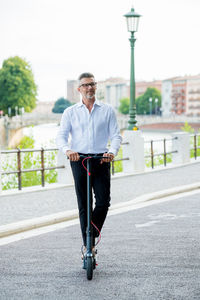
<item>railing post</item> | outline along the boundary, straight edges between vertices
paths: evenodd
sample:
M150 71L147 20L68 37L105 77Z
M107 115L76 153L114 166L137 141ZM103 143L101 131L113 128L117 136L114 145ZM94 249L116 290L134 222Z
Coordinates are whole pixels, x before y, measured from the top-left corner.
M1 144L0 147L0 196L2 192L2 166L1 153Z
M164 166L166 166L167 160L166 147L166 141L165 137L163 141L164 145Z
M114 161L111 162L111 168L112 174L113 176L115 172L114 165Z
M197 136L195 133L194 138L194 157L196 161L197 158Z
M18 150L17 154L17 158L18 172L18 189L21 190L22 188L21 173L21 151L18 147L17 150Z
M154 167L154 155L153 144L153 140L151 140L151 164L152 170Z
M41 148L41 170L42 168L41 173L41 177L42 187L46 186L45 185L45 177L44 162L44 148Z
M189 133L185 132L177 132L172 134L172 139L173 137L172 144L172 151L177 151L176 153L172 153L172 163L176 165L179 164L184 164L190 162L190 137Z
M58 183L63 184L74 184L73 176L72 173L69 159L65 156L61 150L58 151L58 156L57 161L58 165L64 165L65 167L66 168L58 169Z
M123 153L123 157L127 157L130 159L128 160L123 161L123 172L126 173L133 173L144 172L145 168L144 151L144 139L141 134L140 130L136 131L126 130L124 132L123 139L123 143L127 143L129 144L122 145Z

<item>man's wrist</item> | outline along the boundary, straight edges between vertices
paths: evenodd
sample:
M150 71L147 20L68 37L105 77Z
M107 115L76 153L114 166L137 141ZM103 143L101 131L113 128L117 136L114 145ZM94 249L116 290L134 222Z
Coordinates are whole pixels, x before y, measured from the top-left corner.
M111 149L108 149L108 153L110 153L114 155L115 157L117 154L117 150L113 148L109 148Z
M115 156L113 152L108 152L109 155L110 153L113 157L114 159Z

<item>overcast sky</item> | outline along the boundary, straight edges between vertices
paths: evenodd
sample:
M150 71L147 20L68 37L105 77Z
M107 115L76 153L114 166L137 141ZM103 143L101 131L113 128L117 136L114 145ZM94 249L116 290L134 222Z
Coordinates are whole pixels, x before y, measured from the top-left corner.
M0 0L0 67L6 58L17 55L27 60L31 65L38 88L38 100L43 101L54 101L62 96L66 96L66 79L77 79L80 73L87 71L93 72L98 80L103 80L109 77L123 77L129 80L130 68L130 52L129 35L123 15L130 10L133 2L136 13L143 15L140 19L139 29L136 35L137 40L135 46L135 72L136 80L144 80L163 79L174 76L191 75L200 74L200 43L199 39L200 31L200 0L79 0Z

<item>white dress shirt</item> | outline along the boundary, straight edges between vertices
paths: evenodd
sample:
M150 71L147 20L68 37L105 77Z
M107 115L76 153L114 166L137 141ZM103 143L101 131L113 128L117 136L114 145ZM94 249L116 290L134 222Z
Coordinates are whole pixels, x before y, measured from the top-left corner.
M56 139L57 147L62 150L65 155L67 150L71 150L77 152L86 154L90 153L91 154L110 152L116 155L119 149L122 140L113 108L109 105L95 100L91 112L90 112L82 101L76 104L65 109L62 116L59 130ZM108 141L110 142L110 148L107 147Z

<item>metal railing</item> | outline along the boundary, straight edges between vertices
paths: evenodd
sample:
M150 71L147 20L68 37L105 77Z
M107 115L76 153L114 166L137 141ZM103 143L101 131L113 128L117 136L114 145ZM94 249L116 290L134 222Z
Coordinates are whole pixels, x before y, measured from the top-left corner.
M200 151L197 150L200 149L200 133L197 133L195 134L190 135L193 140L193 148L190 148L190 151L191 149L194 153L194 157L196 161L197 157L200 155ZM198 151L199 153L199 154L198 156Z
M45 185L45 171L50 170L60 169L66 167L63 165L49 166L45 166L45 152L50 151L58 151L58 149L56 148L49 148L43 149L45 148L37 149L22 149L16 148L18 149L8 150L0 150L1 154L8 154L6 155L12 154L16 154L17 156L17 170L9 171L3 171L2 170L1 175L6 175L17 174L18 188L18 190L22 190L22 174L24 173L40 171L41 173L41 186L44 187ZM41 153L40 154L40 163L41 167L40 168L22 169L22 153L35 153L37 152ZM117 158L111 162L111 170L113 176L115 173L115 162L119 161L128 160L130 159L128 158ZM130 144L128 143L121 143L124 144Z
M128 156L127 158L115 158L111 163L111 173L113 176L116 172L115 171L115 162L123 161L128 160L129 160ZM129 142L123 142L125 143L121 143L121 145L129 145ZM108 146L109 148L109 143Z
M56 148L52 148L44 149L45 148L37 149L22 149L16 148L18 149L10 150L1 150L1 154L9 154L13 153L17 155L17 170L11 171L4 171L0 174L4 175L17 174L18 178L18 189L21 190L22 188L22 174L25 173L29 172L40 171L41 173L41 184L44 188L45 184L45 171L50 170L60 169L66 167L64 165L58 166L49 166L45 167L45 163L44 162L45 160L44 153L48 151L55 151L59 150ZM21 164L22 161L21 156L22 153L30 153L30 152L34 153L36 152L40 152L40 160L41 168L27 169L22 169Z
M150 143L150 155L145 155L145 158L151 158L151 168L153 169L155 165L154 160L155 156L163 156L163 163L166 168L167 162L167 155L174 153L177 153L177 151L167 151L166 142L168 141L172 141L177 139L177 137L173 137L175 138L168 138L170 139L163 138L165 139L161 139L146 141L143 143ZM154 153L154 143L156 143L157 142L163 142L163 152L159 153Z

